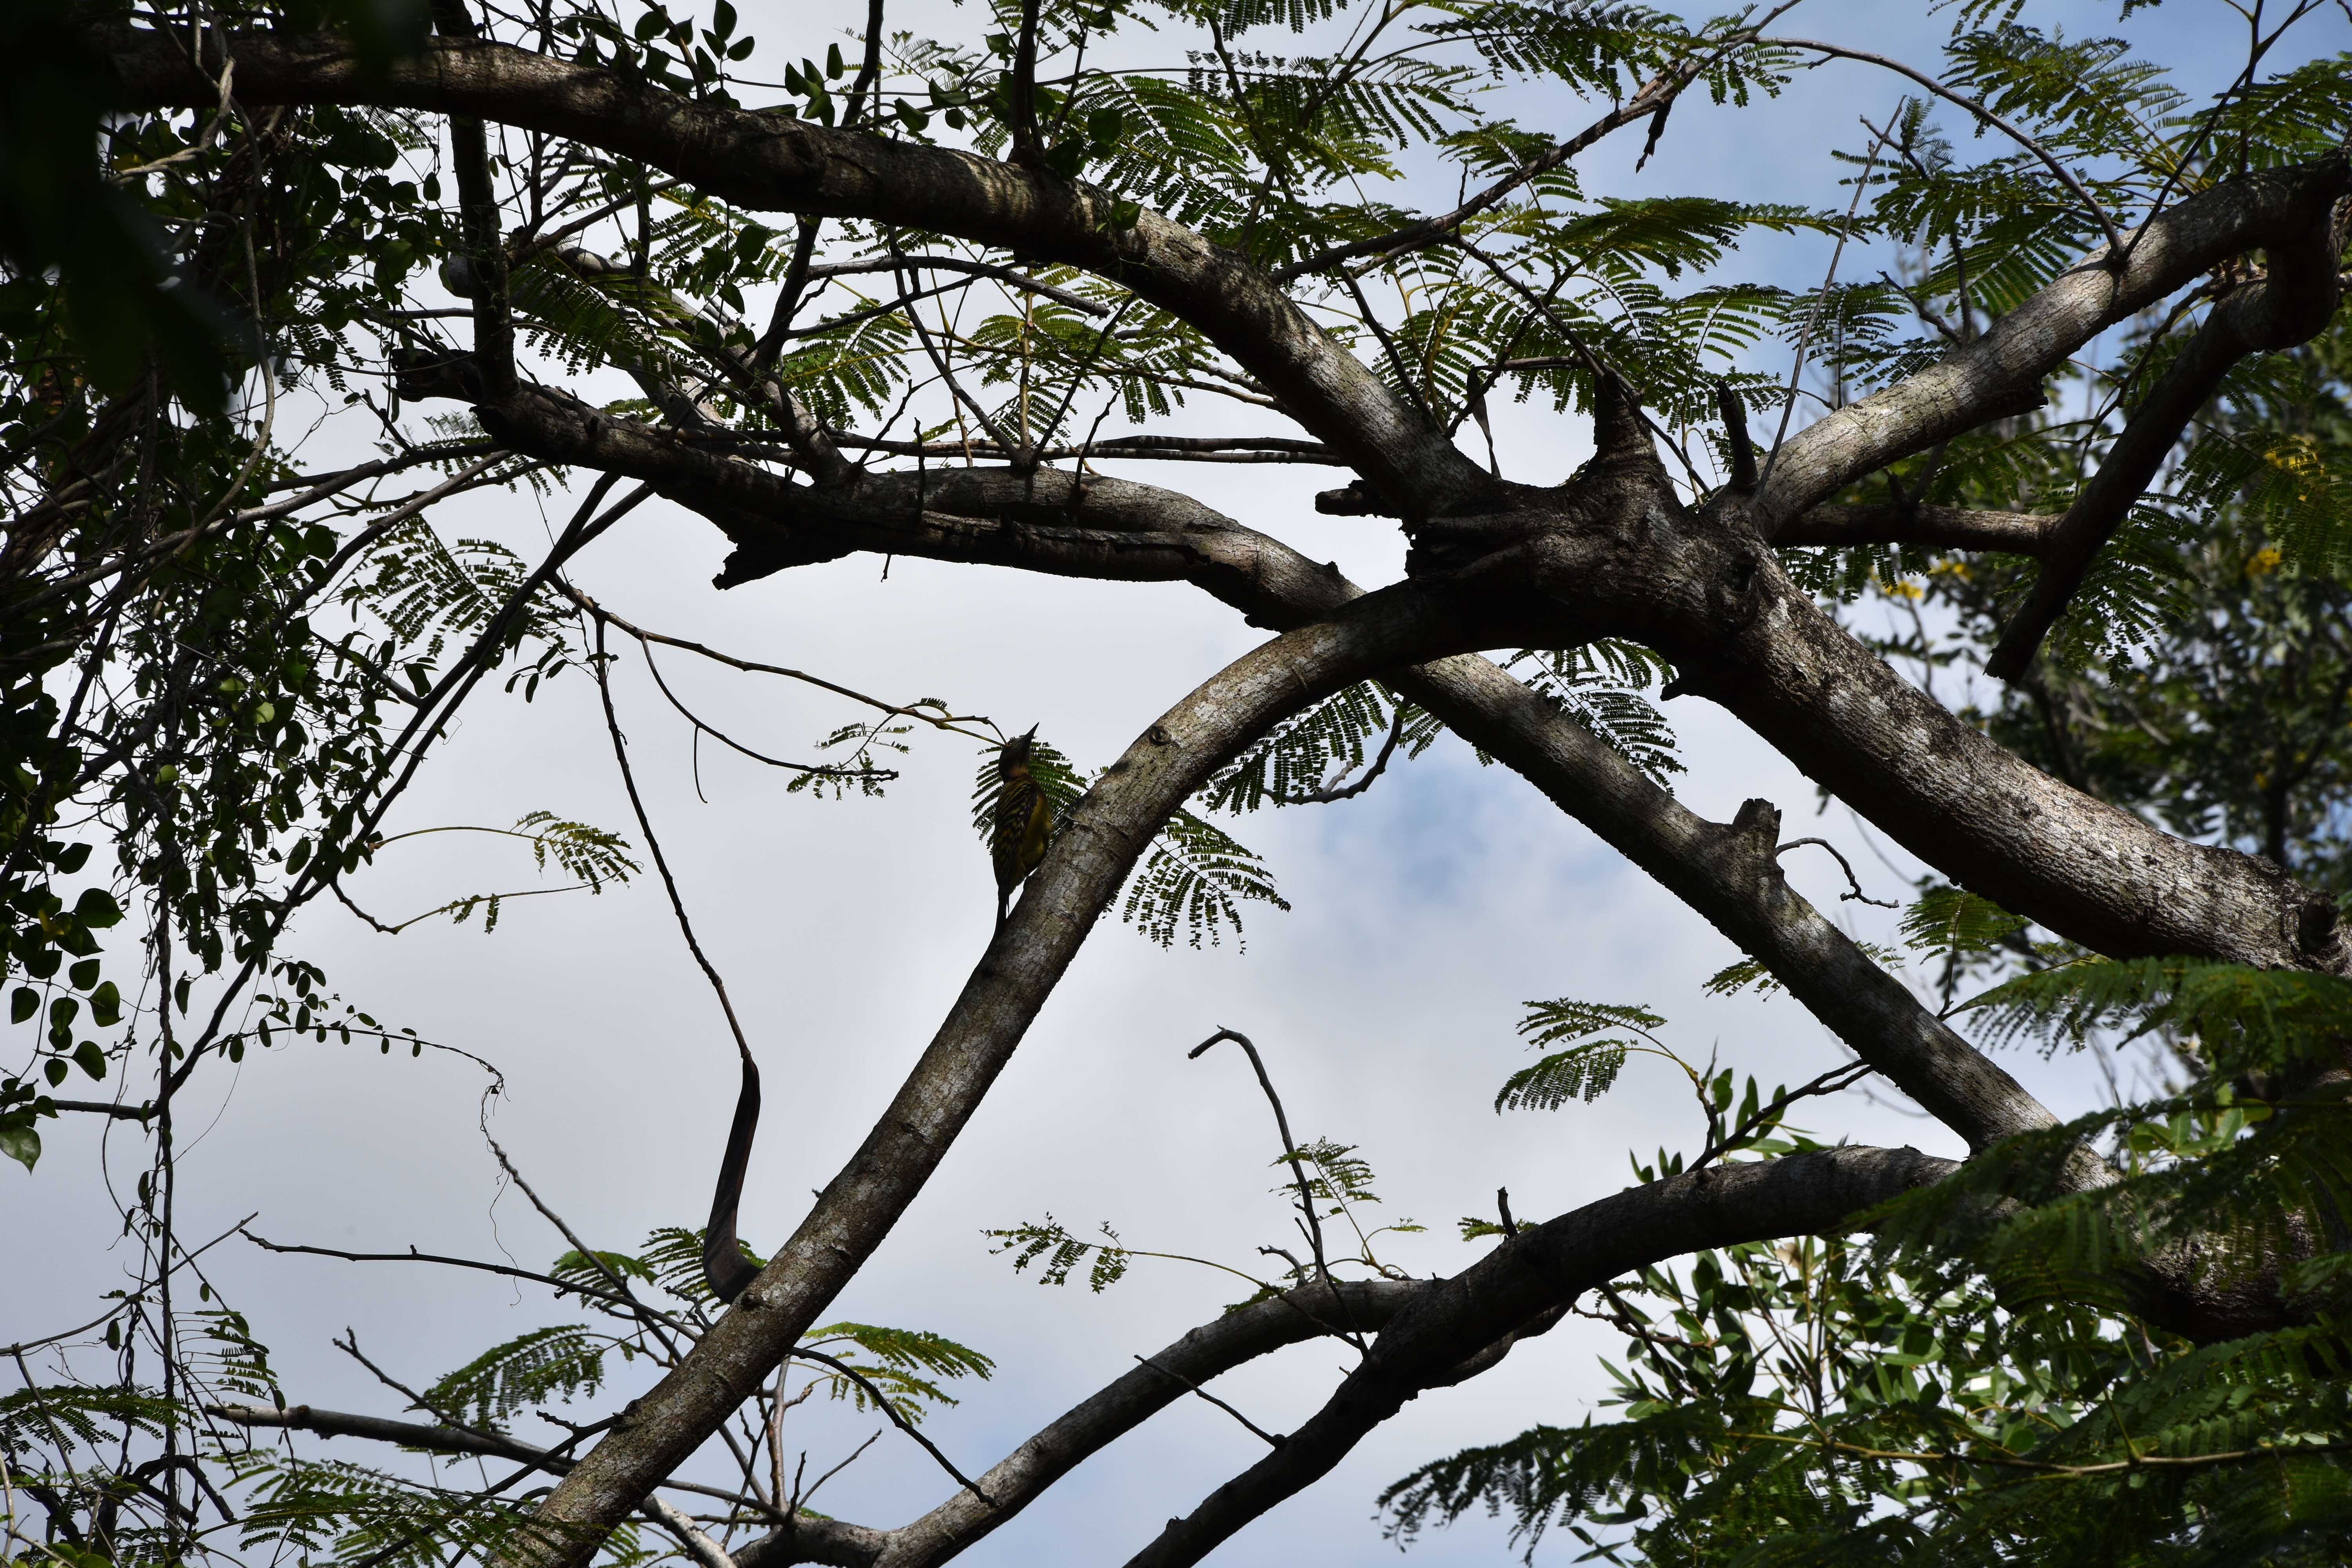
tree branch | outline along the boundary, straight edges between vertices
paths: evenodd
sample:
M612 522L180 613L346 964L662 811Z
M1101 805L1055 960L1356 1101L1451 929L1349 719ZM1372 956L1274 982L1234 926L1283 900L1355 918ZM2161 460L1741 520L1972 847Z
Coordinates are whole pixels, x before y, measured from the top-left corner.
M866 1531L874 1540L872 1555L856 1560L852 1568L887 1562L893 1568L930 1568L957 1555L1004 1523L1092 1455L1222 1373L1289 1345L1333 1334L1337 1326L1327 1321L1331 1293L1317 1283L1238 1309L1184 1334L1040 1430L980 1478L994 1508L962 1491L898 1530ZM1380 1280L1333 1282L1349 1320L1369 1331L1381 1328L1425 1288L1425 1281ZM779 1568L798 1562L841 1563L838 1556L817 1555L835 1544L824 1535L811 1536L805 1519L791 1530L782 1530L737 1550L738 1568Z
M2342 296L2336 270L2345 234L2332 214L2326 214L2291 241L2270 247L2268 278L2240 289L2219 302L2132 416L2095 472L2053 529L2032 592L1985 662L1988 673L2005 680L2018 679L2081 584L2100 550L2119 528L2185 430L2239 361L2250 354L2288 348L2324 331Z
M1851 546L1873 544L1908 544L1943 550L1982 550L2040 557L2046 551L2057 514L2029 514L1897 502L1818 505L1790 520L1772 540L1776 546Z
M1088 933L1171 814L1269 725L1376 669L1414 661L1429 648L1463 636L1436 595L1405 584L1348 605L1328 619L1281 636L1227 667L1150 725L1077 805L1010 918L1001 925L938 1034L862 1144L774 1258L677 1366L645 1395L541 1505L532 1557L546 1564L576 1563L758 1388L877 1246L927 1182Z
M2105 247L2063 273L1974 341L1936 364L1813 423L1784 444L1770 479L1747 511L1758 532L1771 540L1787 522L1864 476L1998 417L2018 415L2042 405L2042 380L2087 341L2231 257L2255 247L2285 244L2308 232L2352 186L2352 158L2340 152L2305 164L2254 172L2203 191L2126 236L2126 261L2117 269Z
M1506 1239L1477 1265L1451 1279L1433 1283L1383 1331L1370 1354L1309 1421L1130 1559L1129 1568L1179 1568L1197 1562L1254 1519L1328 1473L1365 1436L1424 1389L1452 1381L1457 1368L1548 1310L1562 1309L1579 1295L1647 1263L1738 1242L1843 1231L1861 1211L1953 1173L1958 1164L1911 1150L1846 1148L1702 1171L1630 1189Z
M331 35L205 32L200 59L191 59L178 40L116 20L92 19L83 36L112 60L127 107L211 106L218 98L216 69L233 54L240 100L248 104L362 102L478 117L568 138L643 163L747 208L903 225L1096 272L1192 323L1265 385L1288 413L1387 491L1428 512L1494 489L1484 470L1336 342L1265 273L1234 252L1148 208L1128 227L1118 225L1118 198L1097 187L952 151L693 100L610 71L487 41L435 39L419 55L366 72L345 40Z
M205 1405L205 1413L245 1427L276 1427L313 1432L324 1437L351 1436L431 1453L463 1454L513 1460L552 1474L567 1474L579 1461L560 1453L494 1434L436 1424L432 1425L316 1408L306 1404L284 1407L217 1404ZM668 1489L709 1497L782 1521L782 1515L738 1492L667 1478L660 1484ZM805 1525L813 1516L803 1516L797 1523Z

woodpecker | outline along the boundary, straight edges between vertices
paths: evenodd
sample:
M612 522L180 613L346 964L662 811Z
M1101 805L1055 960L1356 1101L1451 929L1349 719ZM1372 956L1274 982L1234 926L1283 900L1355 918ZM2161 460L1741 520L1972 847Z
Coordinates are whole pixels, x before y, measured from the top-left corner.
M1029 763L1035 725L1030 731L1008 742L1000 751L996 764L1001 786L994 808L991 849L999 896L997 923L1000 929L1006 918L1012 895L1045 856L1052 814L1043 791L1030 772Z

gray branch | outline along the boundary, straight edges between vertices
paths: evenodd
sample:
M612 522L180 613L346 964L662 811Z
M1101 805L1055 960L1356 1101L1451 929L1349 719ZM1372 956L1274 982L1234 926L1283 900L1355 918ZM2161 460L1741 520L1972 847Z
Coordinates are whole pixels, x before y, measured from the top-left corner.
M2042 515L1895 502L1817 505L1790 521L1774 538L1775 545L1842 547L1877 544L1914 545L1940 550L1990 551L2037 557L2044 554L2057 514Z
M2342 297L2336 270L2346 235L2336 215L2324 214L2299 237L2271 247L2269 276L2222 298L2131 416L2099 468L2053 529L2035 584L1985 663L1988 673L2009 681L2021 677L2085 577L2098 552L2119 528L2185 430L2238 363L2250 354L2291 347L2324 331Z
M206 31L194 58L177 38L120 20L92 19L81 32L116 68L125 107L215 106L219 72L233 57L239 99L247 104L362 102L471 116L580 141L641 162L747 209L893 223L1104 276L1192 323L1269 391L1287 412L1385 490L1428 512L1495 489L1489 475L1334 340L1266 274L1235 252L1149 208L1122 228L1117 196L1097 187L955 151L692 100L608 70L485 40L434 38L420 54L368 71L347 43L330 35Z
M2118 270L2105 247L2059 276L1978 338L1939 363L1817 421L1788 441L1749 514L1758 531L1771 539L1787 521L1868 474L1994 419L2026 413L2042 405L2042 381L2091 338L2175 291L2219 264L2252 247L2288 244L2309 232L2352 187L2352 159L2340 152L2302 165L2257 171L2200 193L2126 236L2126 259Z

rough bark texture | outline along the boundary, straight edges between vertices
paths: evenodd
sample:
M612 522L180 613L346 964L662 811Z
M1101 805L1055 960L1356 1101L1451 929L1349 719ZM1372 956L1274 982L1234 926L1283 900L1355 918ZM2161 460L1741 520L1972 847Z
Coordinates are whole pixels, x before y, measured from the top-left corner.
M1995 551L2031 556L2042 555L2057 516L1994 511L1933 505L1889 503L1824 504L1814 507L1784 524L1773 542L1777 545L1839 547L1878 543L1910 544L1942 550Z

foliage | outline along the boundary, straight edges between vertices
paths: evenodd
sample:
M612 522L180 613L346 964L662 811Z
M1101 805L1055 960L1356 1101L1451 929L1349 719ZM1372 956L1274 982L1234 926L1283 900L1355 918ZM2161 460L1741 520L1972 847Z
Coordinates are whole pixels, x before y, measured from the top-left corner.
M1667 1020L1643 1006L1585 1003L1566 998L1531 1003L1517 1029L1536 1047L1570 1042L1570 1046L1511 1076L1496 1098L1496 1108L1556 1110L1572 1099L1590 1103L1612 1088L1629 1051L1665 1052L1654 1032ZM1612 1034L1620 1029L1639 1036L1638 1043Z
M986 1381L996 1364L985 1355L932 1332L841 1322L812 1329L805 1342L810 1349L831 1352L845 1369L817 1374L816 1383L835 1400L848 1399L860 1412L885 1403L905 1419L920 1422L929 1408L958 1403L936 1381L974 1376Z
M1288 910L1262 858L1206 818L1180 808L1157 835L1127 883L1119 905L1122 920L1160 946L1171 946L1179 933L1188 934L1191 946L1219 945L1226 927L1239 938L1243 928L1242 903L1254 901ZM1059 837L1088 785L1065 753L1043 739L1032 740L1029 767L1053 814L1052 836ZM1003 784L992 755L983 760L976 777L972 798L972 825L983 842L988 840Z
M506 1420L517 1411L596 1392L604 1378L602 1346L587 1331L570 1325L532 1330L488 1351L423 1391L421 1407L449 1424L489 1431L504 1431Z
M2348 1262L2340 1232L2319 1222L2352 1196L2340 1046L2352 984L2332 978L2154 960L2070 965L2013 979L1976 1004L2022 1026L2174 1031L2208 1068L2193 1084L2026 1140L1889 1207L1875 1243L1807 1239L1705 1251L1683 1271L1652 1268L1600 1293L1598 1313L1628 1339L1605 1421L1537 1428L1423 1467L1382 1495L1392 1531L1403 1539L1476 1510L1503 1515L1529 1553L1557 1527L1612 1563L2333 1563L2352 1519L2352 1415L2338 1319ZM2316 1321L2201 1346L2128 1317L2138 1289L2225 1215L2250 1263L2300 1254L2295 1276L2329 1303ZM2124 1179L2105 1189L2057 1197L2053 1177L2079 1139L2111 1131Z
M1092 1258L1087 1274L1088 1289L1097 1294L1124 1277L1134 1255L1119 1244L1118 1235L1106 1223L1101 1228L1106 1243L1080 1241L1049 1214L1041 1221L986 1233L997 1244L991 1252L1010 1255L1014 1271L1024 1272L1033 1262L1039 1265L1039 1283L1056 1286L1065 1284L1079 1264Z
M1660 785L1683 770L1671 727L1643 693L1654 685L1662 687L1673 679L1673 668L1658 655L1637 645L1602 639L1570 649L1548 652L1523 650L1506 662L1506 668L1528 668L1528 685Z
M459 206L456 143L436 118L361 103L126 109L83 37L89 16L133 14L25 0L0 62L0 984L18 1055L0 1071L0 1150L30 1171L59 1119L116 1096L130 1281L71 1350L103 1363L0 1397L0 1449L67 1568L208 1557L337 1561L373 1568L498 1558L525 1515L516 1481L475 1490L256 1445L202 1414L208 1399L282 1402L268 1351L176 1234L171 1106L255 1051L437 1045L348 1000L289 942L299 916L330 895L358 909L410 784L471 702L534 700L609 624L563 569L613 520L589 505L535 561L493 540L450 535L433 508L457 496L569 494L582 478L500 444L459 323L485 290ZM1598 366L1625 376L1694 501L1729 478L1727 395L1769 426L1793 401L1840 409L1976 338L2100 240L2099 214L2145 216L2245 172L2328 153L2352 114L2342 55L2265 64L2197 100L2125 40L2038 26L2024 0L1957 0L1937 75L2050 150L1913 95L1847 152L1855 206L1587 193L1554 105L1621 105L1654 83L1725 106L1814 89L1814 54L1756 40L1753 9L1700 20L1633 4L1349 0L1024 6L996 0L968 37L908 32L753 64L730 0L488 13L490 36L635 82L901 144L948 145L1093 184L1106 223L1131 230L1150 206L1290 279L1298 302L1435 426L1484 426L1500 399L1589 411ZM1622 1420L1541 1428L1424 1469L1390 1494L1407 1533L1479 1505L1508 1513L1531 1548L1556 1523L1606 1556L1769 1561L2326 1562L2341 1556L2342 1348L2325 1320L2227 1345L2193 1347L2144 1331L2131 1292L2204 1226L2331 1310L2352 1272L2319 1217L2341 1216L2341 1045L2352 1005L2337 981L2137 957L2128 962L2039 943L2021 918L1957 887L1930 885L1903 918L1952 1013L1994 1043L2160 1041L2184 1081L1972 1161L1963 1180L1884 1215L1883 1239L1706 1253L1602 1295L1631 1345ZM520 352L544 380L806 480L804 418L872 468L1106 461L1105 426L1281 405L1197 328L1120 280L942 235L840 217L779 219L579 139L517 133L492 166ZM1996 697L1969 674L2034 577L2024 561L1890 546L1784 555L1801 585L1853 617L2000 742L2115 805L2352 897L2352 326L2231 374L2087 577L2045 658ZM1435 743L1437 721L1374 679L1312 704L1250 743L1139 855L1121 917L1162 946L1236 936L1246 903L1288 908L1265 863L1215 819L1340 798ZM667 1368L709 1324L698 1231L656 1230L635 1252L574 1250L547 1275L586 1323L510 1336L435 1382L416 1403L434 1421L500 1432L618 1383L623 1362ZM1856 485L1845 499L2061 513L2080 495L2238 261L2056 377L2046 406L1941 442ZM1611 1089L1633 1054L1670 1059L1687 1077L1707 1127L1696 1155L1660 1152L1644 1178L1807 1146L1788 1107L1832 1081L1768 1091L1713 1061L1685 1060L1646 1007L1534 1002L1520 1032L1543 1054L1495 1102L1575 1114ZM1547 702L1662 785L1680 770L1662 654L1612 637L1507 662ZM992 1364L928 1332L844 1322L815 1331L795 1376L863 1410L951 1403L947 1385ZM866 699L830 679L684 646L742 670L795 679L861 706L816 746L845 762L794 770L782 794L878 796L919 728L987 738L942 702ZM436 17L419 0L234 0L191 18L191 36L338 30L352 42L354 99L423 43ZM1316 1139L1278 1157L1306 1166L1307 1215L1355 1226L1357 1255L1328 1261L1385 1275L1360 1213L1378 1200L1353 1146ZM638 849L595 826L534 811L508 830L596 894L639 871ZM1757 241L1898 247L1894 270L1795 289L1738 276ZM1083 1268L1099 1291L1142 1255L1052 1221L991 1234L1050 1283ZM1389 247L1414 185L1464 195L1513 178L1442 244ZM1063 829L1092 780L1041 742L1033 766ZM2123 1178L2099 1193L2050 1195L2080 1146L2104 1141ZM459 892L429 912L494 926L523 893ZM763 1389L738 1435L758 1450L792 1397ZM1707 983L1719 994L1777 985L1752 958ZM618 1531L601 1550L625 1566L669 1549ZM770 566L827 559L825 539L779 545ZM994 768L983 764L974 819L986 836Z

